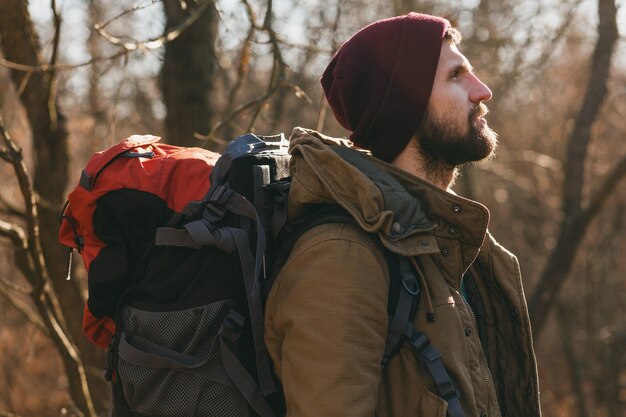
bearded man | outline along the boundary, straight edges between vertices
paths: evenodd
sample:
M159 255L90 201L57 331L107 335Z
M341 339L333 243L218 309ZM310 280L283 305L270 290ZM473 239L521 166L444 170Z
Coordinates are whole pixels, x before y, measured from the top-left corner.
M492 94L459 51L460 34L444 18L413 13L379 21L360 30L341 47L320 79L329 103L339 123L351 132L350 139L356 147L370 151L371 155L313 131L296 127L290 142L293 175L288 204L289 219L294 221L307 215L313 207L330 204L342 207L355 221L320 224L298 238L271 291L266 306L265 339L284 390L288 416L395 417L409 416L526 417L540 416L538 383L528 315L517 259L498 244L488 232L489 212L482 204L457 196L449 190L459 165L491 157L498 139L484 118ZM408 261L409 268L401 270L402 282L395 311L388 312L394 272L390 270L389 253ZM412 296L420 300L415 314L406 324L396 318L415 304L402 304Z

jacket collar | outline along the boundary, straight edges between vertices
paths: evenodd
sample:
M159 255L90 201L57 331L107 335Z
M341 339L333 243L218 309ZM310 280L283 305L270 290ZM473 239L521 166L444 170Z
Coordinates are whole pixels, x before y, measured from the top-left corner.
M439 252L437 238L458 239L464 247L463 264L469 265L476 256L485 238L489 217L488 209L481 204L446 191L424 181L392 165L351 147L349 141L329 137L314 131L295 127L290 139L290 152L292 156L292 182L289 197L289 215L292 220L301 216L306 204L338 204L350 213L365 231L378 234L383 244L391 251L407 256Z

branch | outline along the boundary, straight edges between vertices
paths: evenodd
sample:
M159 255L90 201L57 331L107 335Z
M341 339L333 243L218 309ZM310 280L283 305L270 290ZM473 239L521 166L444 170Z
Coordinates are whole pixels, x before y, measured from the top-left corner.
M155 38L140 42L129 42L113 35L104 30L104 26L99 24L94 25L94 29L105 39L111 43L120 47L127 51L144 50L153 50L162 47L165 43L170 42L177 38L199 18L209 7L213 2L210 0L204 0L200 5L189 17L174 28L163 35Z
M25 220L26 216L25 212L21 209L15 206L4 197L5 196L0 195L0 212L8 216L14 216L20 219Z
M617 9L614 0L598 0L598 11L599 17L597 42L592 56L591 73L587 85L584 98L568 141L566 163L565 168L566 176L564 184L563 211L566 216L574 215L580 212L584 179L584 164L591 135L591 130L607 94L609 77L613 52L619 36L616 19Z
M126 10L115 16L104 23L97 25L102 29L103 29L111 23L116 20L117 20L126 15L149 7L160 1L158 0L151 0L149 4L141 4Z
M6 279L0 278L0 283L13 291L24 295L31 295L32 291L29 288L23 287Z
M513 64L508 72L499 77L499 83L494 87L494 91L505 93L512 90L522 75L531 70L536 74L543 74L543 69L550 61L551 57L556 50L555 46L565 35L571 24L575 21L574 16L579 4L578 0L573 0L569 5L565 4L565 6L569 6L565 13L561 13L563 16L561 24L555 31L553 36L547 41L542 49L541 55L532 63L523 64L524 59L527 54L529 48L535 38L529 34L524 43L524 45L518 48L516 53L512 60ZM502 100L505 94L495 94L498 100ZM543 11L539 8L536 14L540 15Z
M34 190L25 164L22 155L22 151L15 144L10 137L4 126L2 119L0 117L0 139L5 147L0 153L1 158L12 164L15 171L21 193L25 201L27 217L28 243L26 247L30 253L32 261L33 272L36 276L44 278L37 283L33 283L35 296L39 296L45 284L49 280L44 264L43 253L41 247L39 235L38 210Z
M301 88L292 84L285 82L286 67L280 47L281 42L277 34L272 27L273 14L272 5L272 0L268 0L268 3L264 18L263 24L259 25L256 21L257 17L255 12L248 0L241 0L246 10L250 24L250 28L242 49L238 79L234 90L231 94L229 108L230 109L234 100L234 95L241 85L241 81L243 77L246 64L243 59L247 58L248 48L248 44L252 41L253 35L255 30L263 31L267 33L269 37L269 42L272 46L273 64L271 75L266 92L262 96L243 104L238 107L223 120L211 129L207 135L194 134L195 139L210 141L216 139L215 133L232 121L242 113L252 108L255 108L253 115L246 130L251 131L263 107L270 98L281 88L286 86L294 89L296 96L308 98Z
M4 282L0 281L0 294L18 311L26 318L26 320L32 324L40 331L50 339L50 333L42 321L38 316L36 312L29 306L27 304L20 301L9 293L10 287Z
M250 57L252 50L251 44L254 37L255 31L254 24L251 24L250 28L242 46L240 54L239 63L237 70L237 79L229 94L229 99L226 114L230 114L234 105L235 99L243 83L245 76L248 72Z
M595 218L603 206L605 202L612 194L617 185L626 177L626 157L624 157L618 164L616 168L609 174L599 189L590 201L588 207L582 214L582 222L585 226Z
M337 2L336 13L332 29L332 45L331 58L339 48L339 43L336 36L338 30L342 12L342 7L341 9L342 2ZM316 126L316 130L320 132L324 130L324 127L326 116L328 109L328 104L326 98L323 93L320 98L320 104Z
M0 411L0 417L23 417L17 414L14 414L7 411Z
M26 235L23 229L16 225L0 220L0 236L6 237L12 242L15 247L20 249L27 250L28 246Z
M284 85L284 83L280 82L260 97L256 99L250 101L241 105L230 114L226 119L222 121L211 130L207 135L195 134L196 139L203 140L215 140L214 134L227 124L233 120L239 115L245 111L255 106L261 107L276 91Z
M268 85L267 92L258 102L256 109L250 121L247 131L251 131L263 107L269 98L278 90L285 79L286 67L280 47L280 42L276 32L272 29L273 11L273 4L272 0L268 0L268 3L263 25L260 29L267 32L272 45L273 61L272 71ZM256 26L254 22L255 16L247 0L244 1L249 14L250 21Z
M56 131L58 126L58 115L56 99L58 86L56 72L53 70L48 73L48 85L46 90L48 93L48 97L47 101L49 116L51 123L51 128ZM53 47L50 61L50 65L54 66L57 62L61 28L61 19L56 7L56 0L51 0L51 6L55 30L53 40Z
M22 228L16 225L0 220L0 236L7 238L13 243L16 258L15 262L18 267L32 287L37 282L37 278L34 266L28 248L29 247L27 235Z
M122 50L108 56L102 57L96 57L84 62L77 64L57 64L53 65L49 64L35 65L27 65L13 62L0 57L0 65L13 70L29 73L47 72L56 71L69 71L90 65L96 62L103 61L113 60L121 56L128 54L128 51Z

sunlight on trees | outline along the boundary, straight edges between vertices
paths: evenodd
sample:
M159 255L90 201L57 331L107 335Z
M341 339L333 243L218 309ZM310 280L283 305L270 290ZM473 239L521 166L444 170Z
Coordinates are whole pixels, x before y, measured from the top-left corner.
M626 417L626 340L624 276L626 272L625 196L626 74L626 3L621 0L462 0L391 0L383 2L279 0L195 1L185 0L105 0L30 1L8 0L0 2L0 112L1 119L0 172L6 181L0 192L0 381L0 411L22 415L101 415L109 396L101 375L102 354L81 336L82 307L86 294L85 272L75 261L72 281L65 281L66 253L56 242L58 218L66 194L89 156L133 133L161 135L164 141L221 150L227 141L248 131L288 134L295 125L319 129L330 135L342 136L347 133L336 123L323 98L318 78L334 52L354 31L373 20L414 10L449 17L465 36L461 49L494 93L488 118L502 141L495 160L465 167L454 190L487 205L492 213L491 231L520 258L535 334L545 416ZM21 352L32 342L34 351Z

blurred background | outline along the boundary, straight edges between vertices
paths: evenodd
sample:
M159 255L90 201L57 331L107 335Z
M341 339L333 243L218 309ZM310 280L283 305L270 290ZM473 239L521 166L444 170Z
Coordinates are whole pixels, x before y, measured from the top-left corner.
M354 32L372 20L417 11L445 16L464 34L461 49L493 92L488 123L500 134L501 145L494 161L464 167L454 191L483 203L491 209L491 231L499 241L518 256L522 268L538 358L544 416L626 417L626 125L626 16L624 0L382 0L375 2L355 0L31 0L0 0L0 134L0 306L0 416L28 416L103 415L109 392L101 372L104 354L81 335L82 311L86 294L86 276L79 256L74 259L72 279L66 281L67 251L56 242L62 205L90 155L132 134L152 133L173 144L199 146L219 151L227 140L249 131L271 134L302 126L345 137L324 101L318 79L336 49Z

